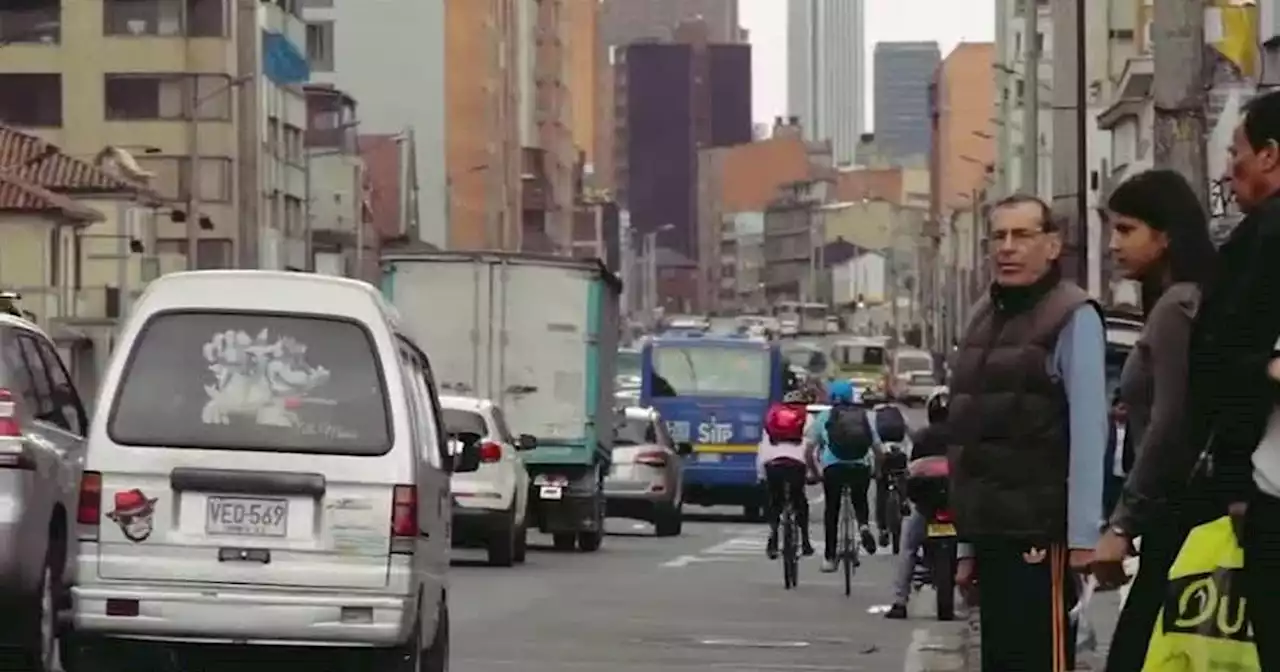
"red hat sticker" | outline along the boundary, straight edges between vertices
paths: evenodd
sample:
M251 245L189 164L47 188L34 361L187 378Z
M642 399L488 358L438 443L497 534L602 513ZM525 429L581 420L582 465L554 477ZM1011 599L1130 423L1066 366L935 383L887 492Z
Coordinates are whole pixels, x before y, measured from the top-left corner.
M108 518L117 523L125 537L136 543L146 540L152 533L154 526L153 518L157 498L148 498L142 490L136 489L116 492L114 496L114 509L107 514Z

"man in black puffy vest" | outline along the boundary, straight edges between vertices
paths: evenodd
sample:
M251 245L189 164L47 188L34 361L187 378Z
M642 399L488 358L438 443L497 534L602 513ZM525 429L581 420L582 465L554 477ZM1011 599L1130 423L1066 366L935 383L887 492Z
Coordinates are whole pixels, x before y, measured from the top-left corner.
M956 579L961 588L981 593L982 669L988 672L1064 672L1072 668L1075 646L1067 615L1075 600L1075 573L1088 571L1102 516L1103 457L1107 441L1108 412L1105 385L1105 335L1101 310L1085 291L1061 278L1057 263L1063 243L1048 206L1035 197L1014 196L998 202L991 211L989 248L993 256L995 280L988 295L972 307L970 321L954 356L949 424L951 499L962 544Z

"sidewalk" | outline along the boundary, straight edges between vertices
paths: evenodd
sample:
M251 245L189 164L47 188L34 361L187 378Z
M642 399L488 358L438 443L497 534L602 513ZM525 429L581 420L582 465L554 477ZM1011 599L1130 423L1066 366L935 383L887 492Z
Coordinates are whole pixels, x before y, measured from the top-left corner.
M978 611L974 609L965 614L960 621L952 623L938 623L930 628L928 636L918 645L919 661L908 661L907 669L922 672L981 672L980 629ZM1107 652L1119 612L1119 594L1114 592L1096 594L1090 605L1086 616L1097 633L1098 645L1095 651L1078 654L1076 670L1083 672L1098 672L1103 669Z

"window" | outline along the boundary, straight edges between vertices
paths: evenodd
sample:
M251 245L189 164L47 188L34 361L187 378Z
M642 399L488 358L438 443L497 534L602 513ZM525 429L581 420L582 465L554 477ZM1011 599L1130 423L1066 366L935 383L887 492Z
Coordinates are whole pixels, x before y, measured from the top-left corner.
M185 0L189 30L183 31L183 13L182 0L104 0L103 31L105 35L129 37L162 36L223 37L227 34L227 4L225 0Z
M284 152L282 158L290 163L297 165L304 163L303 156L303 132L301 128L287 124L283 126Z
M832 349L832 356L839 365L855 367L861 366L872 367L880 367L886 365L886 353L884 348L877 346L840 345Z
M354 322L310 316L251 312L208 312L186 311L162 313L150 319L137 336L112 407L107 429L113 440L124 445L326 454L381 455L389 451L392 440L391 416L378 354L368 329ZM265 384L266 371L272 372L269 392L247 399L242 390Z
M1015 81L1015 99L1018 104L1020 104L1024 101L1025 84L1023 80L1020 79Z
M284 197L285 231L292 235L299 235L304 232L303 211L302 199L287 195Z
M334 43L334 21L314 21L307 24L306 31L307 54L312 70L318 72L333 72L335 60Z
M446 432L453 437L466 433L474 434L482 438L488 437L489 432L483 416L475 412L446 408L441 410L441 415Z
M104 93L107 120L177 120L190 118L193 104L199 120L229 120L231 111L230 78L222 75L144 74L106 74L105 78ZM191 100L194 92L196 101ZM192 91L193 82L196 88Z
M67 424L62 428L78 436L84 436L87 426L87 416L80 398L58 354L48 342L39 341L38 347L43 359L45 369L49 373L55 413Z
M704 346L655 346L652 350L652 363L654 374L665 381L676 395L709 396L751 398L768 398L770 386L770 357L767 351L751 348Z
M614 446L632 446L659 443L654 421L647 418L631 418L620 414L615 430Z
M2 3L7 9L0 9L0 44L13 43L58 43L60 39L60 3L56 0L28 0L24 2L18 2L15 8L12 3Z
M39 408L39 399L31 373L28 367L20 345L18 332L12 329L0 330L0 376L3 380L3 386L13 393L22 408L35 409Z
M0 91L5 92L0 98L0 120L15 126L42 127L60 127L63 123L61 78L60 74L24 74L0 74Z
M185 200L189 186L189 160L185 157L163 156L139 156L135 159L140 167L155 174L151 181L151 186L165 198L173 200ZM231 158L206 156L199 159L199 197L203 202L230 202L233 189L233 164Z
M67 431L72 431L72 421L63 415L63 407L59 404L45 360L41 353L40 343L34 338L22 333L17 339L28 370L37 402L34 408L34 418L39 421L48 423Z
M197 242L197 269L206 270L231 268L234 266L232 258L233 247L230 239L202 238ZM156 244L157 254L169 254L186 255L187 243L186 239L159 239Z

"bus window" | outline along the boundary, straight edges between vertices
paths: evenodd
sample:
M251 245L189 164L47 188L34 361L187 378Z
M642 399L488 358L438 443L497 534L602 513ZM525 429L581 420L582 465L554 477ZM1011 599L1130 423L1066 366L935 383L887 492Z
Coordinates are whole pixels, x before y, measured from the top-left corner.
M840 345L833 348L832 354L838 365L845 366L884 366L886 362L886 353L885 348L879 346L847 345Z

